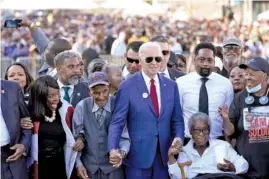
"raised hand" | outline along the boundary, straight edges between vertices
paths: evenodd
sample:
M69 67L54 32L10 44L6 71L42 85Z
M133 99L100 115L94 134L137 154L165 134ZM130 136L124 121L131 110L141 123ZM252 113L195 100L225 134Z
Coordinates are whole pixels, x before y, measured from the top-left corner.
M229 118L228 114L229 116L229 111L227 103L226 105L223 105L225 106L221 108L220 106L219 111L219 112L221 116L224 120L228 120Z

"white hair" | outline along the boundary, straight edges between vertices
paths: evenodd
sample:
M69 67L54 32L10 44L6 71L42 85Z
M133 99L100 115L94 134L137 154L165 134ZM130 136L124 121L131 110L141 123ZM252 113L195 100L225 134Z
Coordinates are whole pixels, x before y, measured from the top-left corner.
M194 121L201 120L207 122L209 130L210 130L211 126L210 118L209 117L207 114L200 112L198 112L194 114L190 117L188 124L189 130L190 132L193 126Z
M72 50L67 50L65 51L64 51L58 54L54 57L54 62L56 66L60 65L64 65L63 64L66 59L75 58L79 60L80 58L81 60L81 56L79 54Z
M120 69L121 71L121 66L120 66L116 64L107 63L109 64L105 64L102 70L104 72L108 75L108 73L115 69Z
M143 43L140 47L138 53L139 53L139 57L142 58L146 48L152 47L156 47L157 48L161 51L161 48L159 44L155 42L145 42L147 43Z

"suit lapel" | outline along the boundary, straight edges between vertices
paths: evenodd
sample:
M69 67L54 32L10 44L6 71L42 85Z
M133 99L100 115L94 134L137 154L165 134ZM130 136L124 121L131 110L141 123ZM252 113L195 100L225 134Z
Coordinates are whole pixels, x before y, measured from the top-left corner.
M166 84L164 80L165 77L162 77L162 76L158 74L160 84L160 88L161 104L160 117L160 119L164 111L164 109L166 102L166 92L165 94L166 88Z
M171 79L171 80L175 81L177 78L176 74L173 72L174 71L168 68L168 72Z
M73 95L72 93L71 100L71 104L74 106L73 104L76 104L78 100L79 102L81 98L81 93L79 93L79 84L78 84L74 86Z
M149 106L149 107L154 114L155 114L151 98L150 99L150 94L145 83L144 79L142 75L142 72L139 72L137 75L137 81L138 81L137 85L136 85L139 91L139 95L141 95L146 102Z

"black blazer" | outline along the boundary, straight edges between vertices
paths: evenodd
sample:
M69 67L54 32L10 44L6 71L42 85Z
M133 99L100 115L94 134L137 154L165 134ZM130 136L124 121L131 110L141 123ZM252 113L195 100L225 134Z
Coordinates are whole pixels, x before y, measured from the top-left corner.
M89 92L87 83L83 82L79 82L78 84L74 86L74 90L71 98L71 103L73 107L77 107L75 106L82 100L88 97L89 97Z
M176 79L180 77L185 75L185 73L177 70L176 69L168 68L168 70L171 80L175 81Z

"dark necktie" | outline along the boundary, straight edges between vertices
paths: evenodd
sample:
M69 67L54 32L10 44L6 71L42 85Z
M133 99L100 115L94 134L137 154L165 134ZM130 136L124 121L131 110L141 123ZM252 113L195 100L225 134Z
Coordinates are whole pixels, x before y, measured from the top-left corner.
M151 79L150 94L151 99L153 104L154 110L157 117L158 119L159 115L159 107L158 100L157 96L156 87L154 83L154 79Z
M64 98L63 99L70 103L70 98L68 92L70 88L71 87L65 86L61 87L64 89Z
M102 107L103 108L99 108L97 111L97 121L99 125L101 125L103 120L103 114L104 108Z
M208 116L208 95L206 87L206 83L208 80L208 78L201 78L202 84L200 89L199 100L199 112L202 112L207 114Z

